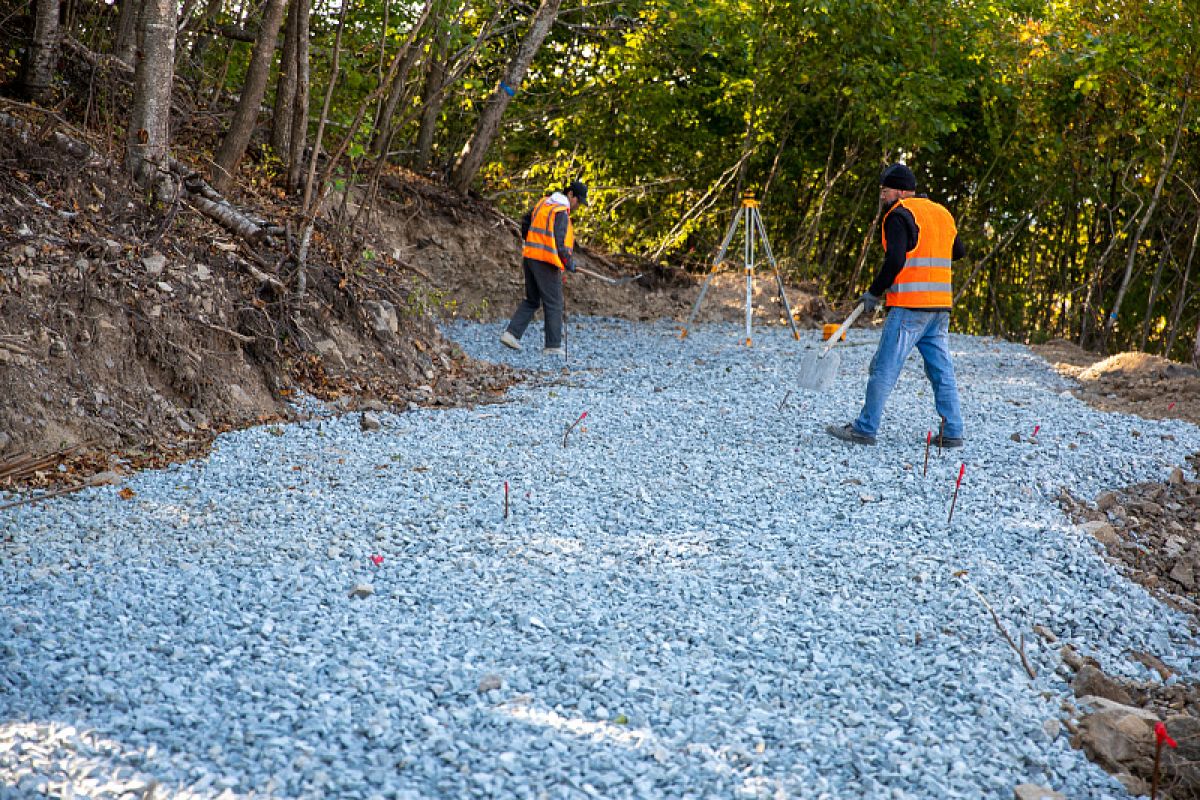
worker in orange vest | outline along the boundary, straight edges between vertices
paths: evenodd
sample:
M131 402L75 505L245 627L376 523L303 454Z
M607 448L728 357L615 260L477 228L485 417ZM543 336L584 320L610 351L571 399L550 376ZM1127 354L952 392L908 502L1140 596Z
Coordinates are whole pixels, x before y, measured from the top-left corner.
M830 425L825 430L834 437L854 444L875 445L887 398L894 387L904 363L914 347L923 355L925 373L933 386L936 411L941 419L938 444L942 447L960 447L963 443L963 423L954 369L948 346L948 326L952 302L951 261L966 255L953 216L944 206L916 194L916 175L904 164L896 163L887 168L881 176L880 204L883 209L882 238L885 255L883 264L861 301L866 311L872 312L884 301L889 310L870 368L864 405L857 419L842 426Z
M544 313L544 355L566 356L562 341L563 300L563 272L576 270L573 261L574 232L570 215L578 206L587 204L587 186L579 180L574 180L564 189L543 198L522 218L521 227L524 244L522 253L526 296L519 304L500 340L502 344L516 350L522 349L520 340L537 309L542 306Z

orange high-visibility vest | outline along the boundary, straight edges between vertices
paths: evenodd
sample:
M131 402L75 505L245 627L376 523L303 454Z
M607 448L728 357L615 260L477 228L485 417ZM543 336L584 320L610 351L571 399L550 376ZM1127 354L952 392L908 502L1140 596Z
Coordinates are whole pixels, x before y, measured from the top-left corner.
M907 252L905 264L886 294L886 305L910 308L948 308L952 306L951 268L953 245L958 231L953 217L945 207L928 199L914 197L900 200L888 211L889 215L898 206L902 206L911 212L918 228L918 240L914 248ZM883 246L886 252L888 240L883 232ZM886 214L882 226L886 224Z
M547 263L563 271L566 267L559 256L554 234L554 224L557 213L568 213L567 228L564 244L568 252L573 252L574 235L568 207L552 203L548 196L535 205L522 253L523 257Z

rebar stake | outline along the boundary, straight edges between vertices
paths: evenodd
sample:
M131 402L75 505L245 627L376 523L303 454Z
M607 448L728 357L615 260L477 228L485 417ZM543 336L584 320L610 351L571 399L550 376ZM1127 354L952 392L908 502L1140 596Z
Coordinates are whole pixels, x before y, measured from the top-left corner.
M577 420L568 427L564 433L562 446L565 448L567 445L567 441L569 434L581 421L587 417L588 412L584 411Z
M965 462L960 466L960 470L957 478L951 505L948 517L948 524L951 522L954 511L959 490L965 471Z
M932 435L932 431L931 430L927 432L927 439L925 449L924 458L923 477L927 477L927 472L929 457L929 453Z

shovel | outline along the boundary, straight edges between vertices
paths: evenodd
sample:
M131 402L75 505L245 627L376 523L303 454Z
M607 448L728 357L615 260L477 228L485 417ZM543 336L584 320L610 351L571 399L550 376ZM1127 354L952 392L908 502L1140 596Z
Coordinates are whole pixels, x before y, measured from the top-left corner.
M860 302L848 317L830 338L828 342L817 351L810 352L804 358L801 364L798 385L802 388L820 392L827 391L836 377L840 363L840 354L831 352L844 333L863 312L865 306Z
M637 280L642 277L642 273L617 279L608 277L582 267L576 267L577 271L599 280L607 284L614 286L623 286Z

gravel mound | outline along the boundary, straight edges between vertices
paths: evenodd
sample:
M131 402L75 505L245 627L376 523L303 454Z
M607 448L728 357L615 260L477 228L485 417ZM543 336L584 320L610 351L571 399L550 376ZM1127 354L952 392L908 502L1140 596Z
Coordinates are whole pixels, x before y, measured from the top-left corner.
M471 355L542 371L503 405L380 416L381 430L364 431L357 413L221 436L209 458L0 515L0 797L38 792L112 798L153 785L178 796L481 797L1002 797L1029 780L1080 798L1124 797L1119 784L1071 748L1055 724L1070 693L1056 648L1066 642L1118 673L1148 681L1158 676L1125 655L1130 648L1153 653L1191 677L1200 665L1184 619L1117 574L1055 502L1063 485L1080 497L1166 475L1200 446L1200 431L1191 424L1098 413L1072 398L1061 379L1023 347L989 339L952 337L968 427L966 448L932 453L924 476L924 440L935 419L929 385L915 363L902 375L876 448L847 446L822 433L857 413L876 332L852 331L834 389L819 395L791 388L813 331L797 344L784 329L757 330L753 349L739 346L735 326L699 327L681 342L672 326L595 319L571 320L566 374L540 354L540 328L531 329L519 354L498 345L499 326L457 325L448 331ZM986 597L1015 640L1024 634L1032 681L972 589ZM951 525L946 519L956 476L966 471ZM1051 646L1031 631L1043 625L1060 640Z

